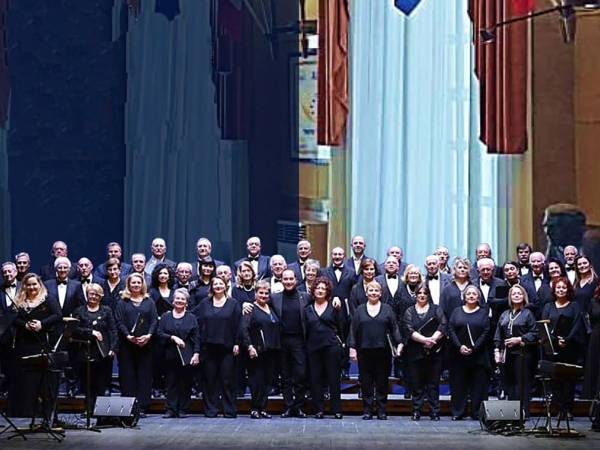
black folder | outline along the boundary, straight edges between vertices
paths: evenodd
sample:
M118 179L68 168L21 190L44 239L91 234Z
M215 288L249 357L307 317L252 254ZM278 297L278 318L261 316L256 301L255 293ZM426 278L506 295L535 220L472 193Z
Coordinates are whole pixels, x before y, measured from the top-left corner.
M131 334L135 337L140 337L144 335L148 334L149 329L149 325L145 317L140 313L138 313L135 323L131 330Z

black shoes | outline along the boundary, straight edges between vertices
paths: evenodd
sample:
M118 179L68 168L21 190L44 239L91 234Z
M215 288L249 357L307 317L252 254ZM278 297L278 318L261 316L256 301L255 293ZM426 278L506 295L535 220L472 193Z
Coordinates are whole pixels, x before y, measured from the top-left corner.
M379 420L387 420L387 415L384 413L378 413L377 418Z
M165 419L175 418L178 416L172 411L166 411L166 413L161 417Z
M314 415L315 420L316 419L323 419L324 417L324 416L323 412L319 412Z
M256 410L252 410L250 414L250 417L253 419L260 419L261 417L260 412Z
M363 420L371 420L373 417L374 416L370 413L364 413L362 417Z
M452 419L452 421L459 421L463 420L463 416L453 416Z
M438 413L431 413L430 416L430 420L435 421L440 421L440 417Z
M307 416L305 412L304 412L300 409L299 408L296 412L296 417L301 418L306 418Z
M414 421L419 421L421 417L421 414L417 412L414 412L412 415L411 420Z
M344 416L340 413L335 413L334 415L334 419L342 419L343 417Z
M293 409L287 409L281 414L281 418L289 418L294 417L301 418L305 418L308 416L300 409L295 410Z
M271 419L272 416L265 411L260 411L259 413L261 417L267 419Z
M188 417L187 413L183 412L178 412L177 417L180 418L186 418Z

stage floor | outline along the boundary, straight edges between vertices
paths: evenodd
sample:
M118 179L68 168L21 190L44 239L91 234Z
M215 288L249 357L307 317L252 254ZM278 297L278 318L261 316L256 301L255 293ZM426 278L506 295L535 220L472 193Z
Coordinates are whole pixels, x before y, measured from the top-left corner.
M137 429L106 428L100 433L85 431L67 431L65 440L59 444L41 435L32 435L26 443L17 437L7 442L4 435L0 436L0 449L102 449L141 449L180 450L196 448L218 449L237 448L246 450L271 448L280 449L295 449L358 448L370 450L381 448L393 449L402 448L424 450L444 450L458 448L515 449L587 449L600 448L600 433L589 431L589 419L576 418L573 427L587 436L577 439L542 438L514 436L510 437L493 435L481 431L478 422L470 420L452 422L448 416L437 422L432 422L426 417L415 423L405 416L391 416L388 421L363 421L360 416L347 416L343 420L283 419L276 417L270 420L253 420L246 416L240 416L236 419L209 419L194 415L184 419L162 419L160 415L149 415L146 419L141 419ZM77 416L61 415L61 419L67 421L77 420ZM27 421L19 419L17 424L26 425ZM534 422L529 421L527 426L532 426Z

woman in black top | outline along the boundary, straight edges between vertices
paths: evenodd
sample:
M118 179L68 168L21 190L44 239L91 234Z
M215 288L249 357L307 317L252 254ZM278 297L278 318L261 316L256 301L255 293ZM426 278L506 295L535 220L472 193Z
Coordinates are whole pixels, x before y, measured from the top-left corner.
M453 278L452 282L443 289L440 295L440 304L447 318L450 318L455 309L463 306L463 293L470 282L470 278L471 262L466 258L457 258L454 259L452 267L452 272Z
M76 309L73 316L79 320L73 334L76 340L83 341L78 343L75 352L79 378L82 382L82 388L87 395L87 373L88 358L90 365L90 396L87 400L92 411L96 398L104 394L110 383L112 372L113 357L117 352L118 344L117 330L112 308L99 304L104 295L101 285L92 282L86 287L87 304Z
M591 330L587 352L583 390L583 397L589 399L597 399L600 394L600 286L598 286L590 303L588 309L588 316ZM594 417L592 417L592 428L596 431L600 431L600 411L596 411L599 413Z
M175 273L171 267L163 263L158 263L152 271L151 284L149 291L149 296L155 303L159 318L166 312L171 311L173 308L172 300L174 291L175 280Z
M509 400L518 400L522 400L525 413L525 417L529 417L529 407L531 379L531 359L535 352L538 339L537 325L534 314L527 307L529 301L527 292L523 286L516 284L509 289L508 300L509 309L503 312L500 317L495 331L494 344L494 352L495 362L500 365L503 378L503 385ZM523 371L523 386L521 386L522 369ZM521 391L524 397L521 399Z
M216 275L216 266L214 260L209 257L200 261L200 271L198 275L196 295L196 304L199 304L204 298L208 297L211 281Z
M360 277L357 283L353 287L350 294L349 303L350 313L353 315L359 305L367 303L366 286L373 281L376 275L376 262L370 258L363 258L360 265L359 272Z
M251 263L247 261L242 261L237 269L236 282L235 286L233 286L231 294L232 298L238 301L242 305L245 303L253 303L255 298L255 292L256 276Z
M281 323L275 312L269 305L270 283L264 280L257 283L256 289L255 306L250 313L242 317L241 329L242 343L247 349L249 360L247 365L249 376L249 382L252 396L250 417L254 419L267 418L272 418L267 412L268 393L274 378L276 365L279 358L280 345Z
M348 345L350 349L350 358L354 361L358 361L359 373L363 402L363 420L371 420L374 406L373 397L374 391L376 396L377 416L379 420L387 420L386 409L388 390L388 379L391 367L391 352L397 356L401 354L403 347L402 337L397 323L395 314L390 305L381 302L382 290L381 285L373 280L366 288L368 303L358 306L355 312L351 324Z
M487 344L490 331L490 322L488 310L479 306L480 292L477 286L469 285L464 290L464 306L454 309L448 323L448 332L451 350L448 357L450 371L451 407L452 420L462 420L467 412L467 405L469 397L471 398L471 417L477 418L481 404L486 399L489 380L490 362Z
M215 277L210 282L208 297L202 301L192 312L196 315L200 329L201 359L203 363L204 379L204 394L205 416L211 418L217 417L221 401L222 401L224 418L237 418L237 411L235 401L235 369L234 358L239 352L238 336L241 317L241 307L239 302L226 296L226 284L221 278Z
M297 286L298 291L303 292L312 293L312 289L314 282L318 276L320 265L318 261L313 259L307 259L304 264L304 278L303 282L299 282Z
M412 420L416 421L420 419L425 396L429 402L431 420L439 420L439 383L442 363L441 356L441 345L446 333L446 319L443 312L439 306L434 304L431 300L429 289L423 284L416 289L416 304L408 308L404 314L403 325L404 334L407 338L404 355L407 362L411 387L413 410Z
M155 303L148 295L144 276L139 273L132 273L127 278L122 296L115 309L115 318L120 339L118 356L119 366L119 376L122 396L136 397L140 408L144 412L149 406L152 383L153 355L151 340L157 329L158 319Z
M580 346L583 340L581 313L579 305L573 301L573 289L567 277L558 278L553 287L553 293L554 301L546 303L542 312L542 320L550 320L550 329L555 340L554 344L556 355L546 355L546 357L556 362L571 364L576 364L580 353ZM575 381L562 381L553 384L553 400L558 402L560 409L561 418L572 411L575 391Z
M586 312L590 302L598 285L598 277L593 268L589 259L585 256L579 256L576 260L576 278L574 284L574 301L579 305L581 312Z
M105 263L107 279L100 283L104 293L104 296L102 300L102 305L110 307L114 311L121 298L122 291L125 289L124 279L123 281L120 276L121 272L121 261L117 258L109 258Z
M55 328L60 322L62 318L61 308L57 300L49 296L41 279L37 274L29 273L24 276L15 300L17 315L13 322L14 332L14 355L19 363L16 367L14 382L10 385L9 396L10 414L15 417L19 416L32 417L37 410L37 403L41 393L39 391L43 373L26 367L22 357L38 354L51 351L57 338ZM41 412L45 421L51 419L52 411L52 405L58 393L58 373L50 372L45 374L47 383L46 401Z
M185 410L190 401L192 377L192 367L199 365L199 357L200 345L198 324L195 316L186 310L189 294L186 288L179 288L173 294L173 310L165 313L159 322L158 335L165 345L164 358L162 362L166 370L166 412L163 418L186 417Z
M331 305L332 286L330 280L325 277L320 277L315 280L312 292L314 302L305 308L306 328L306 344L309 367L312 402L315 410L315 418L320 419L324 417L324 410L323 387L328 385L330 396L330 408L336 419L342 419L341 405L340 376L344 337L344 328L343 317L340 311ZM323 383L323 373L325 377L325 383Z

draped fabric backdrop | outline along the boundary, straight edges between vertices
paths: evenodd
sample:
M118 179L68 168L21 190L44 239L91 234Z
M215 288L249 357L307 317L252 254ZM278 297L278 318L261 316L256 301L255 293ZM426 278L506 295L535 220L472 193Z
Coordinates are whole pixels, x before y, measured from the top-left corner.
M472 258L475 245L484 240L498 250L500 260L506 255L505 228L511 209L511 166L520 164L518 160L506 161L487 154L479 139L479 110L478 85L473 72L471 25L467 12L467 0L451 1L426 1L408 19L395 8L392 2L351 2L351 113L349 136L352 166L348 183L351 190L351 233L364 235L369 246L367 253L381 259L390 245L403 246L407 261L421 261L439 245L447 245L452 256L465 255Z
M219 142L214 87L211 76L210 1L180 0L180 14L170 21L162 14L156 14L150 6L143 3L140 16L129 20L127 56L128 89L126 141L127 145L127 173L125 183L125 247L127 252L148 251L152 237L161 236L167 240L167 256L175 260L188 260L195 257L195 241L200 235L212 239L214 254L227 259L231 251L232 186L231 157Z

